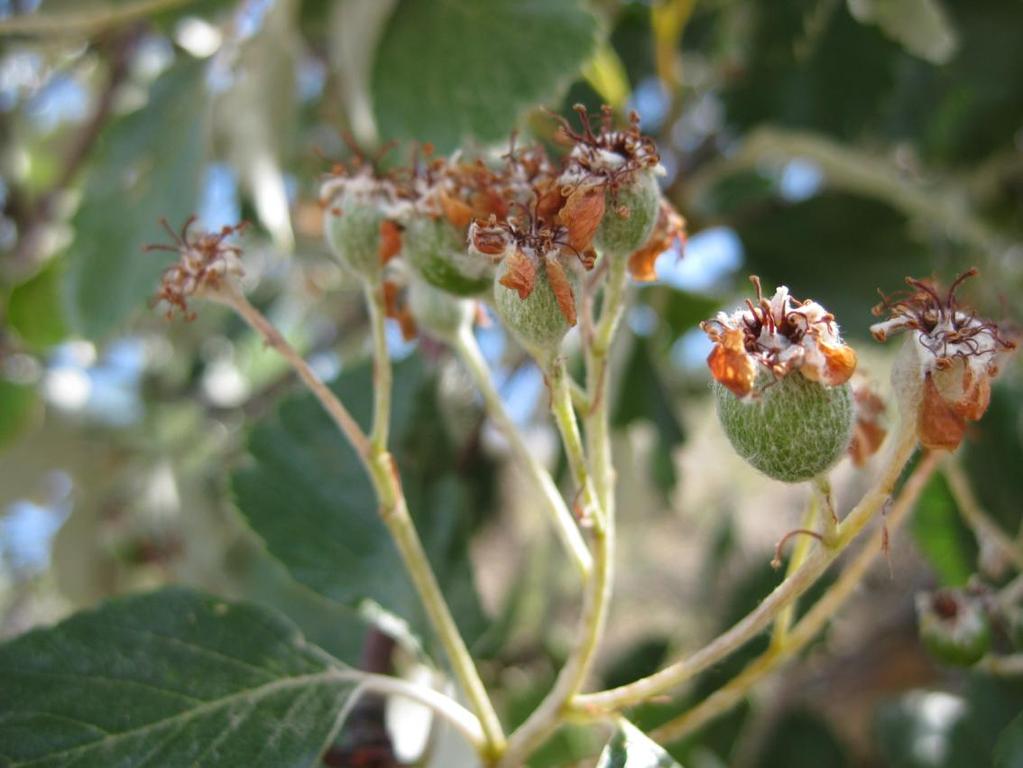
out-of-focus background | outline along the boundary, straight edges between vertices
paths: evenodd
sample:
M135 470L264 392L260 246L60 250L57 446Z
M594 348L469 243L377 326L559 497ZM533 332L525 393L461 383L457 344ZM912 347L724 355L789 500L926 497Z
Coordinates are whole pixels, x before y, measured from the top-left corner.
M160 217L178 225L194 212L209 229L247 219L245 283L250 295L329 381L338 379L358 410L367 396L365 321L355 284L331 261L322 242L318 182L353 142L370 150L393 138L395 163L407 157L411 141L431 142L438 152L506 147L509 134L550 143L554 125L542 106L567 115L575 102L636 110L661 151L666 193L688 220L689 244L660 258L658 283L637 288L617 355L614 421L620 505L619 583L598 684L623 683L711 637L749 610L781 577L768 566L776 539L797 524L808 491L768 480L740 462L720 433L708 395L707 342L695 324L749 294L748 274L821 302L836 314L866 373L884 392L893 349L875 344L867 332L879 288L893 293L907 275L948 280L971 265L982 271L962 293L988 316L1019 324L1023 292L1023 4L1016 0L668 0L664 2L465 0L1 0L0 22L0 637L9 637L115 594L179 582L277 607L343 660L359 660L372 618L354 599L360 585L334 583L329 541L353 534L330 514L347 481L332 469L333 435L278 360L224 310L202 306L196 321L168 323L146 304L167 261L141 247L162 240ZM1012 574L998 550L963 524L946 481L937 476L882 567L804 659L780 672L731 713L670 749L686 766L972 768L991 764L996 737L1023 705L1023 683L941 667L919 648L912 605L915 592L979 577L997 587ZM542 697L566 650L578 597L576 582L458 366L442 346L406 341L392 328L398 370L399 436L425 537L509 722ZM1016 364L998 382L988 416L971 430L960 457L980 503L1006 536L1023 546L1023 374ZM478 331L512 412L539 452L558 467L542 377L495 324ZM753 644L668 702L636 714L640 724L656 723L713 690L763 647ZM589 733L569 729L543 749L534 765L561 765L593 751ZM839 502L847 508L867 481L846 462L835 473ZM266 547L291 565L293 580Z

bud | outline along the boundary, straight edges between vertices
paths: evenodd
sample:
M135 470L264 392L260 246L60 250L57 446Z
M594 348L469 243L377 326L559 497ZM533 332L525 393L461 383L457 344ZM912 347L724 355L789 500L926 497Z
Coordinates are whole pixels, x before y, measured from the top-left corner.
M408 290L408 306L412 316L418 326L429 334L443 341L449 341L455 338L460 331L471 324L475 310L473 301L458 298L445 291L439 289L423 280L413 279Z
M947 664L957 666L971 666L986 655L991 645L991 632L989 620L980 600L961 589L943 589L933 593L922 593L916 596L916 604L920 636L926 648L937 659Z
M784 286L779 287L770 301L763 297L758 278L751 278L757 290L757 303L748 300L746 307L729 314L723 312L700 325L715 344L707 362L714 377L718 417L735 450L753 466L773 478L787 482L805 481L827 470L845 453L851 438L854 418L851 389L847 383L856 366L856 353L842 342L833 316L816 302L795 300Z
M975 268L957 276L947 292L942 293L932 282L906 278L911 291L900 297L887 297L873 310L876 317L888 312L889 318L872 326L871 330L876 339L883 342L894 332L910 331L910 335L900 350L892 370L892 382L903 414L916 419L917 432L922 446L934 449L954 450L964 438L967 422L981 419L989 404L991 380L998 374L1003 360L1016 344L1005 337L997 325L977 317L976 313L960 306L955 294L962 282L978 273Z
M396 222L401 205L397 201L393 183L389 179L377 178L364 168L351 176L332 176L321 187L321 200L325 208L324 234L331 251L342 265L365 280L377 283L381 278L383 266L401 250L402 241L400 228Z

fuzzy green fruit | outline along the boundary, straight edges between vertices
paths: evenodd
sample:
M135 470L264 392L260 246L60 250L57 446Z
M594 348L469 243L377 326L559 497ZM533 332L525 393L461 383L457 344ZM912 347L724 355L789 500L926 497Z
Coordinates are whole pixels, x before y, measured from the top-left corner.
M935 658L944 663L955 666L971 666L986 655L991 645L991 634L990 623L982 605L974 598L960 590L945 589L932 594L921 594L917 596L917 611L920 636L924 645Z
M495 309L503 324L538 360L547 361L557 354L563 339L570 327L558 304L545 271L541 269L537 270L535 286L527 298L520 299L518 292L503 285L499 282L509 268L508 259L498 266L494 284ZM569 279L576 291L575 277L569 273Z
M595 246L603 253L627 257L647 243L651 235L657 219L660 205L660 190L653 170L644 170L637 173L630 183L623 185L614 194L610 190L605 194L606 209L594 239ZM629 212L625 218L619 214L619 209Z
M458 298L422 280L414 279L409 287L408 299L410 311L418 326L429 334L444 341L453 339L463 328L468 327L472 320L474 306L472 301Z
M468 253L465 237L446 220L418 216L407 222L403 236L403 252L407 261L423 279L437 288L459 296L475 296L487 289L492 279L494 267L483 255Z
M795 372L777 380L769 373L761 372L750 398L741 400L719 383L713 383L718 415L725 432L736 451L750 464L768 476L786 482L798 482L808 480L824 472L842 457L850 442L854 420L852 393L848 384L830 387L814 382Z
M380 255L381 226L386 217L379 206L350 194L341 193L325 212L324 221L325 238L333 254L343 266L363 278L373 281L379 280L383 266Z

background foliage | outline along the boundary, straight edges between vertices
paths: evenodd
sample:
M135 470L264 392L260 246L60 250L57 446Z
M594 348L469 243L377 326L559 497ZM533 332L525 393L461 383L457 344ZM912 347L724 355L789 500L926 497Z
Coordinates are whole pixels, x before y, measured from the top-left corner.
M191 324L167 325L146 306L165 261L141 246L161 239L160 216L175 224L194 211L210 227L251 219L246 266L249 292L361 417L369 415L365 325L354 284L332 265L321 242L317 187L330 159L349 153L342 130L363 146L399 139L390 157L406 157L409 140L431 141L439 151L506 143L508 133L550 142L553 123L540 106L565 113L573 102L637 109L662 151L667 192L689 221L686 259L660 258L661 282L637 291L628 337L618 347L614 421L624 543L602 683L625 682L724 627L759 601L779 577L766 566L776 537L795 524L801 496L754 474L732 456L710 417L699 321L746 293L749 272L833 309L882 386L890 354L866 339L877 288L893 292L906 274L949 276L973 264L983 273L968 289L977 306L1019 323L1023 276L1023 5L1016 0L678 0L657 3L571 0L283 0L191 1L0 1L0 506L0 636L13 636L114 595L178 582L278 610L338 659L358 664L381 609L400 617L398 666L430 665L431 643L353 456L279 363L228 315L211 309ZM922 655L915 638L911 598L917 589L963 582L976 571L998 584L1009 571L961 521L945 481L936 477L892 553L893 579L881 572L800 668L789 668L742 707L668 750L686 766L1016 766L1023 762L1022 685L938 668ZM394 334L397 374L395 447L418 526L464 631L490 674L504 669L502 709L510 721L524 716L549 685L575 605L576 586L547 530L537 526L504 452L448 352L427 341L405 344ZM990 411L961 451L980 502L1018 542L1023 496L1023 381L1017 365L1000 380ZM542 379L496 327L478 332L513 412L541 453L551 444ZM278 675L317 674L317 658L270 648L251 650L266 667L257 683L225 682L215 695L229 698ZM759 650L752 646L699 680L679 701L648 705L634 720L652 725L712 690ZM557 765L596 753L592 733L568 728L541 750L535 765ZM30 669L11 674L28 635L0 655L0 685L35 685ZM158 684L173 689L195 659L162 656L140 643L136 651L166 665ZM302 707L329 707L348 694L346 686L328 679ZM218 604L175 591L183 611L206 617ZM141 623L148 609L144 596L109 608ZM268 621L283 635L299 632L282 618L254 618L241 611L231 622ZM87 636L97 621L86 613L67 629ZM837 481L851 495L859 480L845 467ZM433 751L439 766L453 759L443 738ZM613 744L600 765L618 765Z

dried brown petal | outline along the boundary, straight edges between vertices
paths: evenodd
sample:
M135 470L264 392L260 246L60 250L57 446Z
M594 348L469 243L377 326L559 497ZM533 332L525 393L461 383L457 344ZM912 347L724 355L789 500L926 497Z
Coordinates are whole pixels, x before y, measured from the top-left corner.
M536 284L536 267L532 260L517 249L514 253L507 257L507 269L504 275L499 280L500 284L518 293L520 299L524 300L530 296Z
M380 222L380 239L378 249L381 264L386 264L400 252L402 246L401 237L401 229L396 223L388 219L386 219Z
M756 374L754 362L745 350L742 329L727 329L721 335L720 339L708 357L707 363L714 378L738 397L744 397L752 391Z
M646 244L629 257L628 268L633 279L640 282L651 282L657 279L655 263L660 254L670 249L676 241L682 246L685 238L685 221L667 200L662 200L654 230Z
M965 434L966 418L955 405L944 398L935 383L932 375L928 373L925 377L923 387L923 395L918 415L918 433L921 445L927 448L934 449L954 450L961 442Z
M561 312L570 326L575 326L577 321L575 302L573 290L563 267L555 256L549 255L545 258L545 267L549 283L554 294Z
M463 230L468 227L474 217L473 208L465 202L449 195L442 191L439 196L441 207L448 222L458 229Z
M575 250L581 252L588 249L605 213L605 194L602 187L594 186L583 187L579 186L571 192L560 211L559 216L561 223L568 228L568 244Z

